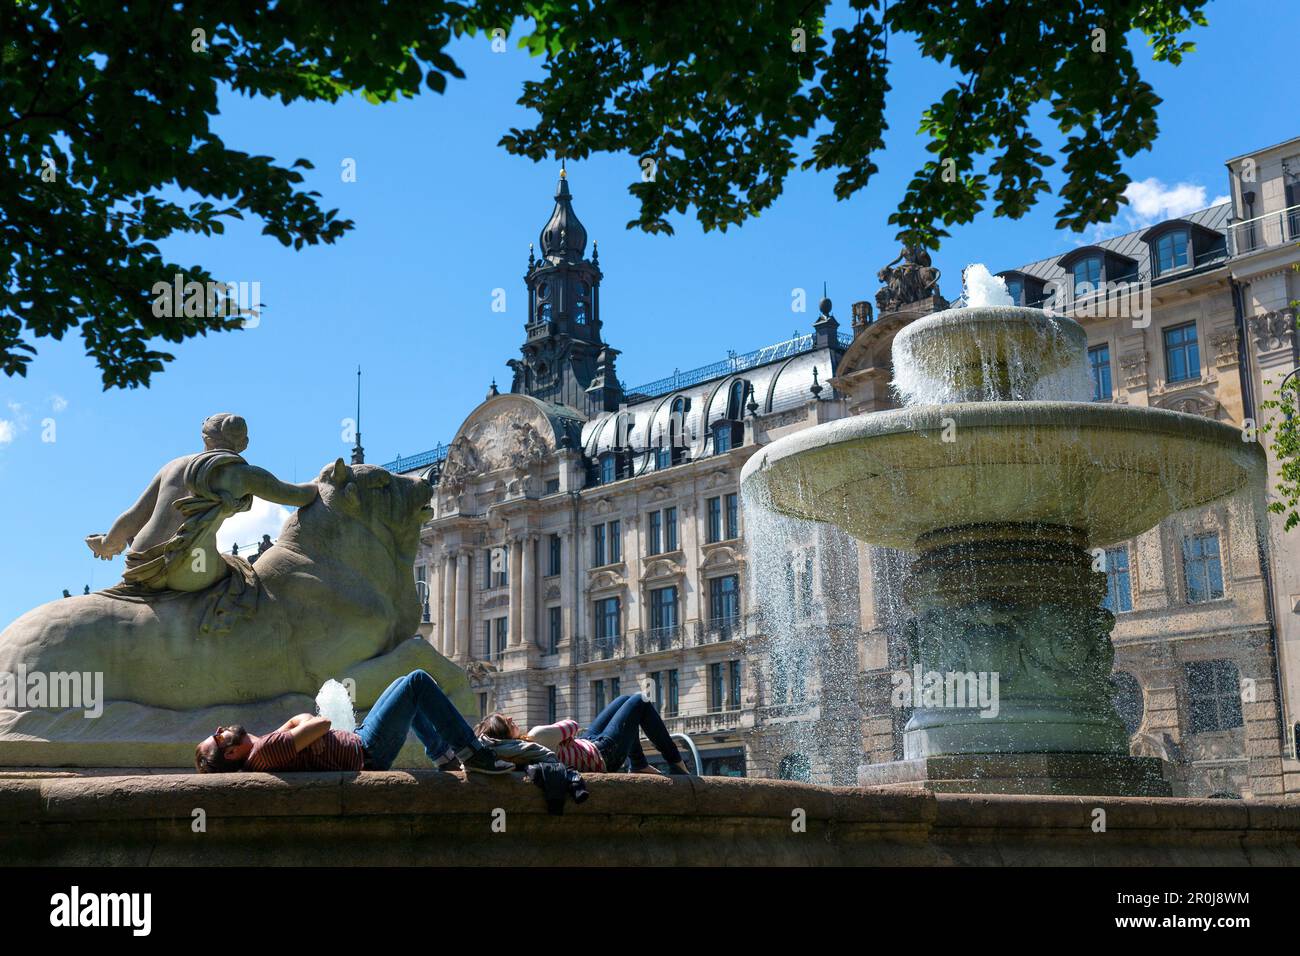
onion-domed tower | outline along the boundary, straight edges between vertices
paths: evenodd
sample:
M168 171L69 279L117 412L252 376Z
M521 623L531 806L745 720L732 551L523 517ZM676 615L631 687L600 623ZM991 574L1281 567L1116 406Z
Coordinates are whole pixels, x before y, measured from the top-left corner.
M572 408L589 415L616 409L623 397L612 365L616 352L602 341L599 294L601 275L595 245L591 259L585 258L587 232L574 211L566 171L562 166L552 214L540 233L540 258L530 248L528 269L524 278L528 291L527 339L521 349L521 358L508 362L514 373L511 391Z

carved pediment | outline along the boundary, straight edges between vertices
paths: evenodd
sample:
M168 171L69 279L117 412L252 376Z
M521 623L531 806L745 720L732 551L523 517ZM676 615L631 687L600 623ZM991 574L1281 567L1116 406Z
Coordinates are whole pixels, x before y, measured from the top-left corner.
M592 591L612 589L625 586L625 579L619 574L607 568L589 573L588 589Z
M728 545L722 545L709 549L702 563L700 568L712 568L743 563L743 556L732 547Z
M667 499L672 496L672 491L670 487L664 484L656 484L650 491L649 497L652 502L659 502Z
M685 569L682 565L670 559L664 558L659 558L648 561L643 576L646 580L685 575Z
M615 506L613 502L610 498L604 498L595 504L594 512L598 515L607 515L615 510Z
M1153 407L1220 420L1225 417L1222 405L1211 395L1202 392L1180 393L1162 396L1151 401Z

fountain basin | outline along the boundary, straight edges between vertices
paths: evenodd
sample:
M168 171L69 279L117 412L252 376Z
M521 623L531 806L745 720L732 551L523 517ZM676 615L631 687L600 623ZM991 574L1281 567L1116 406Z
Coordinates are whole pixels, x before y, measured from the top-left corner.
M1197 416L1151 408L1094 403L1009 401L908 407L830 422L775 441L753 457L742 471L741 486L779 513L836 524L864 542L910 551L922 535L943 528L1014 521L1082 530L1091 544L1104 546L1143 533L1171 513L1202 505L1262 480L1268 463L1259 442L1245 441L1239 428Z

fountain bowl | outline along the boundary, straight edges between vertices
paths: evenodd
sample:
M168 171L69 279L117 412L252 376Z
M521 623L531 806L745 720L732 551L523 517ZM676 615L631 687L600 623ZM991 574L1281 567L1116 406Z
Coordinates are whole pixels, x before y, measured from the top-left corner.
M778 513L835 524L866 543L911 550L922 535L939 529L1013 521L1079 529L1091 544L1105 546L1143 533L1170 514L1207 503L1262 481L1267 467L1264 449L1235 426L1198 416L1151 408L1084 402L1004 401L905 407L834 421L779 439L762 449L744 466L741 488Z

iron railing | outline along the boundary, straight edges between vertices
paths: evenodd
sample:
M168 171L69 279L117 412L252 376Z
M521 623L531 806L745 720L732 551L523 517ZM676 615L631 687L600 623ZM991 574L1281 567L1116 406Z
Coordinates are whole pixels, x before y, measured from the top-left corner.
M742 354L732 353L726 359L685 371L675 371L673 375L625 390L627 396L656 397L715 378L735 373L815 350L816 335L809 333ZM852 343L852 335L839 334L837 344L843 350Z
M623 644L622 635L612 637L584 639L578 642L578 659L580 663L623 658Z
M449 445L439 443L435 448L407 457L399 456L394 460L380 466L391 472L398 472L407 471L444 461L447 457Z
M684 628L679 623L651 628L638 634L635 642L637 655L660 652L676 649L683 647Z

